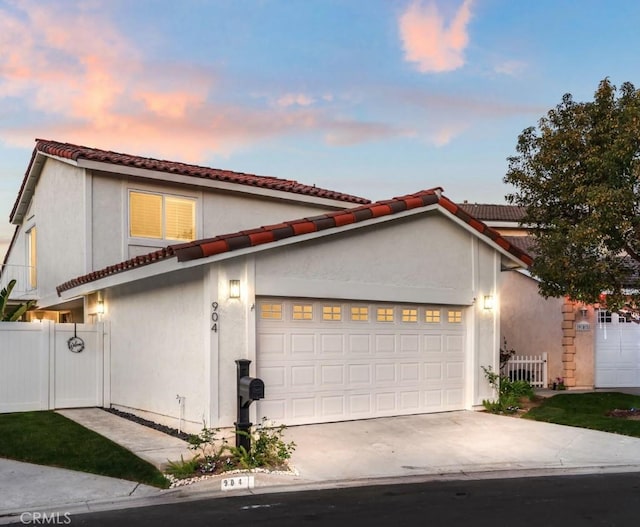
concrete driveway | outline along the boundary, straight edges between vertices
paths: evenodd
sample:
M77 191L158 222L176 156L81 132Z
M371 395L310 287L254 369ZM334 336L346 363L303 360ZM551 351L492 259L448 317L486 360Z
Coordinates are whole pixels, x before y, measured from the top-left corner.
M293 426L286 429L283 439L297 443L292 462L299 475L255 474L255 488L247 492L295 491L330 487L364 485L385 481L407 482L411 480L504 477L551 474L640 471L640 439L588 430L470 411L374 419L330 424ZM115 479L0 459L0 524L17 521L21 512L39 510L84 512L228 494L221 491L221 476L184 487L163 490ZM64 410L65 415L127 447L140 456L158 465L175 458L178 452L190 452L172 437L131 422L112 421L123 419L100 409Z

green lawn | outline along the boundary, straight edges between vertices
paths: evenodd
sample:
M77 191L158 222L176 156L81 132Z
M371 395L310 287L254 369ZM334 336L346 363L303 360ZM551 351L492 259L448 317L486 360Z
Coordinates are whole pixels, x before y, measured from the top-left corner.
M545 399L540 406L533 408L523 416L524 418L553 423L597 430L636 437L640 437L640 420L634 420L607 416L606 413L615 409L623 409L640 408L640 396L631 395L615 392L592 392L594 393L574 394L568 393L556 395Z
M59 467L134 481L162 488L168 487L169 483L159 470L149 463L137 457L133 453L108 439L54 412L48 411L0 414L0 457L37 464Z

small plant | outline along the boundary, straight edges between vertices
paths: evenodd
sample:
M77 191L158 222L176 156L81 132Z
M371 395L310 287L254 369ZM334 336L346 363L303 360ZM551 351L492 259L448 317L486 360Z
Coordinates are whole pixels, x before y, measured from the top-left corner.
M17 283L15 279L9 281L6 287L0 291L0 321L18 321L26 311L36 304L35 300L30 300L27 302L19 305L11 310L8 310L9 304L9 298L13 289Z
M243 468L248 469L262 467L277 469L286 466L286 462L291 456L296 446L294 442L285 443L282 437L286 426L282 425L275 427L264 417L261 424L255 427L251 434L251 447L249 452L242 446L229 448L232 460ZM236 432L242 434L246 434L246 432Z
M557 377L554 382L553 385L553 389L561 390L565 390L566 388L565 382L563 377Z
M532 386L527 381L521 380L512 381L507 377L493 371L491 366L488 367L482 366L482 369L489 383L498 394L498 401L483 400L483 405L488 412L495 413L516 413L520 408L520 399L524 397L531 399L535 396Z
M196 456L190 460L185 461L182 455L180 461L169 461L165 469L166 473L178 479L184 479L192 477L198 470L200 463L197 456Z
M506 337L503 337L503 344L499 351L500 351L499 357L500 363L499 368L501 372L508 361L515 355L516 351L514 349L508 348Z
M190 435L188 441L190 450L198 452L195 458L200 460L200 471L209 473L216 472L222 464L224 455L229 448L226 439L219 440L217 435L221 430L218 428L208 428L204 422L200 433Z
M193 476L207 474L217 474L236 469L250 470L256 468L279 469L287 468L287 461L291 456L296 446L294 442L286 443L282 437L286 426L282 425L275 427L264 417L262 422L251 431L251 447L248 452L243 446L230 446L226 439L218 439L219 428L208 428L205 422L200 433L190 435L188 440L189 448L197 453L193 459L185 461L181 456L181 461L169 462L166 472L178 479L185 479ZM250 435L246 432L237 431L236 434Z

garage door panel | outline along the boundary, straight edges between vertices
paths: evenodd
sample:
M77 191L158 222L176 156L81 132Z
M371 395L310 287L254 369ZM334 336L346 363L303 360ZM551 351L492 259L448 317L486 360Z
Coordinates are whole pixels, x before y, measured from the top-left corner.
M290 348L292 357L299 357L307 355L315 355L315 334L311 333L297 334L293 333L290 337L291 346Z
M315 389L316 385L315 374L315 365L294 365L290 366L291 378L290 387L293 389Z
M259 319L257 330L257 375L265 381L266 400L257 403L258 417L265 416L286 424L301 424L440 411L464 408L465 382L464 326L460 323L450 325L446 319L434 324L427 321L426 307L385 305L381 319L376 305L363 303L333 302L329 319L324 301L299 301L280 299L258 299L265 302L282 305L282 316L278 319ZM312 305L313 318L296 320L292 317L293 305ZM432 308L429 313L438 312L438 308Z
M262 356L273 355L285 356L285 335L282 333L263 333L258 335L257 343L259 350L260 348Z
M418 382L420 378L420 365L417 361L413 363L404 363L400 364L400 380L402 383L413 382Z
M344 352L344 335L340 334L320 334L320 357L329 356L342 355Z
M346 405L344 396L340 396L331 396L321 397L320 401L321 413L323 417L342 417L345 413Z
M419 350L419 336L416 334L412 334L408 335L399 335L399 344L398 349L401 354L407 353L416 354Z
M435 352L440 353L442 350L442 337L439 335L425 335L423 340L424 344L424 348L425 352L429 353L433 353Z
M393 354L395 351L395 335L391 334L378 334L374 335L375 345L375 354Z
M344 365L319 365L320 373L320 382L322 387L345 387L345 382Z
M374 382L377 384L392 383L396 384L396 365L393 363L379 363L374 365Z
M595 381L596 387L605 388L628 387L640 387L640 324L624 322L619 322L616 314L609 315L611 322L601 322L596 324Z
M424 379L427 381L443 381L443 367L442 363L438 362L430 362L424 364Z
M351 354L366 355L370 355L372 350L371 341L371 334L348 334L346 338L348 343L347 352Z
M370 384L372 377L371 368L372 370L372 365L368 363L366 364L350 364L347 366L348 376L348 384L353 385Z
M400 409L404 411L418 411L420 408L420 392L416 390L412 391L405 391L400 394Z

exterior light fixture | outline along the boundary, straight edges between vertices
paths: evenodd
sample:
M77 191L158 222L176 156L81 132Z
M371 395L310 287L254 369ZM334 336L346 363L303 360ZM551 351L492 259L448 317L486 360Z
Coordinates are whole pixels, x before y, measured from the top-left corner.
M494 308L494 297L491 295L485 295L483 301L483 308L486 310L490 310Z
M104 314L105 311L104 302L103 300L98 300L97 305L97 314L101 315Z
M230 280L229 283L229 298L232 299L236 299L240 298L240 280Z

